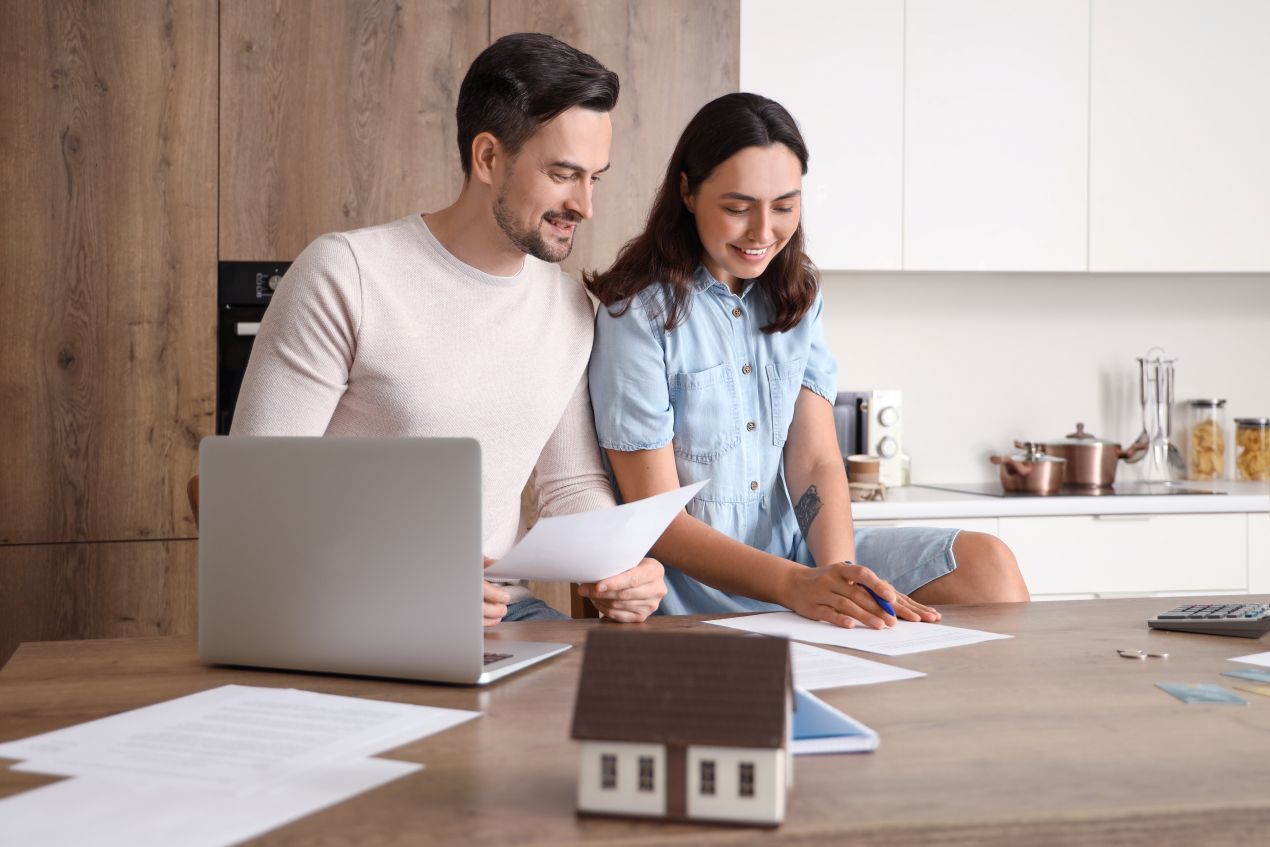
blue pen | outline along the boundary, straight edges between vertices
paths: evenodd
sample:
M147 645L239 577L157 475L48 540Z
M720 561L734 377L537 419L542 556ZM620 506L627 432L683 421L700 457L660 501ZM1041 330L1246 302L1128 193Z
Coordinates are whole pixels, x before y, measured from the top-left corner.
M893 617L897 617L895 611L891 604L885 600L874 591L866 585L862 585L880 607L884 611Z

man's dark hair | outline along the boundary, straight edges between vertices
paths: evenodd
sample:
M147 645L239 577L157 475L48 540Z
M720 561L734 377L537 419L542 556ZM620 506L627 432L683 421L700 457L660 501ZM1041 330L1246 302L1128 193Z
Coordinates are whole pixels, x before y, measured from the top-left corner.
M462 168L466 177L471 175L471 142L481 132L491 132L513 157L537 129L571 107L578 106L601 112L611 111L618 101L619 77L592 57L548 35L536 33L515 33L500 38L479 54L465 76L460 88L456 113L458 142Z

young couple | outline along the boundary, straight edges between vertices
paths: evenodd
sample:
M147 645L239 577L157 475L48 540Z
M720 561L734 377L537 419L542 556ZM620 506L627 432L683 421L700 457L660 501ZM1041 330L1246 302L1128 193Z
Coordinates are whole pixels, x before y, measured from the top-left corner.
M643 234L628 243L611 269L586 280L601 305L597 318L584 288L556 266L571 250L577 226L592 215L592 191L607 168L619 79L593 58L547 35L517 34L500 39L476 57L460 88L457 110L459 154L466 181L455 203L439 211L316 240L295 260L264 317L235 411L234 435L470 436L482 444L483 540L488 561L503 555L518 538L521 491L532 476L542 516L610 507L615 495L599 452L602 445L622 499L639 499L704 478L712 479L638 566L581 590L607 618L637 623L658 609L675 615L782 608L845 626L891 623L866 586L908 620L939 620L930 603L1026 601L1026 589L1010 551L992 536L948 530L852 528L847 482L831 419L837 368L822 339L819 280L801 245L800 188L808 157L795 122L780 105L752 94L731 94L707 104L689 124L675 149ZM485 622L561 617L522 586L485 582Z

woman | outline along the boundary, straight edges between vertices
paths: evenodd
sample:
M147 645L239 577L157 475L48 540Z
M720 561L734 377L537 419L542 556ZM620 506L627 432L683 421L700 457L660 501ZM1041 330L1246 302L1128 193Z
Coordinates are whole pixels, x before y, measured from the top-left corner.
M789 608L806 617L852 627L855 621L882 628L896 619L937 621L940 614L924 603L1027 600L1026 586L1008 549L992 536L937 529L864 529L853 533L848 486L831 416L838 371L821 335L822 302L816 270L804 253L800 214L801 180L807 169L807 150L793 118L779 104L757 95L740 93L723 96L704 106L689 124L675 148L643 233L625 245L612 269L586 281L600 302L589 381L599 438L623 500L636 500L703 479L712 480L661 537L651 554L665 563L668 592L660 611L670 614L738 612ZM877 598L894 605L896 616L889 615Z

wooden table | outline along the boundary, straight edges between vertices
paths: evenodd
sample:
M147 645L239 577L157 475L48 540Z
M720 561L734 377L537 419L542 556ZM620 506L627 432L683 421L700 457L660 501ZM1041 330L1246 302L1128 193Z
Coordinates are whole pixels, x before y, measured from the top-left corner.
M753 841L803 844L1250 844L1270 835L1270 699L1248 694L1249 706L1184 705L1154 687L1153 682L1230 682L1218 672L1239 667L1225 659L1267 649L1267 641L1147 631L1144 620L1174 600L1133 599L944 608L946 623L1016 635L1012 639L889 659L872 657L928 673L923 679L821 692L824 698L879 731L882 745L875 754L798 758L786 823L774 832L710 825L676 825L575 817L576 746L568 736L581 655L578 649L483 689L205 667L197 660L193 640L170 638L24 644L0 674L0 741L18 738L227 683L299 687L325 692L483 711L483 718L392 752L391 757L427 763L425 770L273 832L261 844L530 844L561 843L733 845ZM495 632L503 637L582 642L589 629L609 622L503 624ZM47 777L0 771L0 797L52 781ZM716 631L689 618L658 618L646 628ZM1125 660L1116 648L1165 649L1168 660Z

